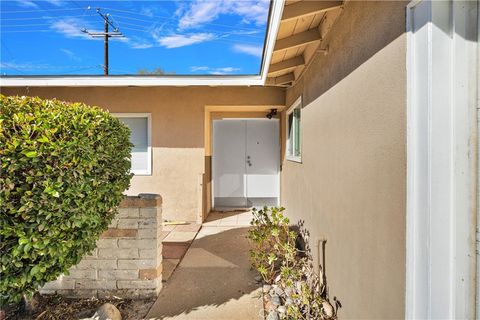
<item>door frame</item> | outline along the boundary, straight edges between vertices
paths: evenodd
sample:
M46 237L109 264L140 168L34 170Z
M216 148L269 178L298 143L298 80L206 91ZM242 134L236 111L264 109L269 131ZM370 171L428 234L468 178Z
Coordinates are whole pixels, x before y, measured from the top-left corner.
M202 187L203 191L201 200L202 202L202 221L206 219L207 215L212 211L212 198L213 194L212 189L212 165L211 160L212 152L213 132L212 128L214 119L229 118L264 118L269 111L274 108L278 110L277 117L280 119L282 112L285 108L285 105L253 105L249 106L235 105L205 105L204 122L205 170L202 179ZM279 124L280 129L280 133L279 137L280 141L280 170L281 170L285 145L283 132L284 128L284 124L281 120ZM280 184L280 196L281 194L281 182ZM281 202L281 198L279 198L280 204Z
M477 225L477 180L478 172L477 145L478 71L478 4L471 2L438 2L427 0L416 0L407 5L407 151L406 274L405 319L441 318L475 318L475 276L476 258L475 229ZM414 29L414 21L424 21L422 29L424 38L419 38ZM420 20L415 20L415 9L424 10L417 13Z
M278 153L279 151L278 160L278 174L277 179L278 191L277 200L275 206L280 206L280 179L281 157L281 129L280 124L281 120L279 114L271 119L265 119L264 113L256 113L254 114L250 113L247 117L243 117L238 114L233 115L235 116L223 114L217 116L214 114L212 118L212 132L211 130L212 138L212 156L211 160L212 166L211 193L211 197L212 209L215 209L215 182L213 169L214 165L213 152L214 154L213 145L213 137L214 133L213 122L216 121L223 120L227 121L231 120L260 121L277 121L278 127ZM245 189L245 198L248 202L248 189ZM248 181L245 181L244 188L248 188ZM248 150L248 146L245 151L246 153ZM248 133L245 137L247 139L248 137ZM248 130L248 124L246 128Z

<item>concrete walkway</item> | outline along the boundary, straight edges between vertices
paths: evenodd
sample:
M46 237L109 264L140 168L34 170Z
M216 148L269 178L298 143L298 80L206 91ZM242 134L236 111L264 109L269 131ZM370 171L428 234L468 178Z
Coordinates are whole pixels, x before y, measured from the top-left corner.
M243 213L211 213L194 241L177 268L162 290L158 299L153 306L147 316L148 319L205 319L218 320L223 319L254 320L263 319L263 305L261 297L261 288L254 280L255 272L250 269L249 256L249 246L246 235L251 217L249 212Z

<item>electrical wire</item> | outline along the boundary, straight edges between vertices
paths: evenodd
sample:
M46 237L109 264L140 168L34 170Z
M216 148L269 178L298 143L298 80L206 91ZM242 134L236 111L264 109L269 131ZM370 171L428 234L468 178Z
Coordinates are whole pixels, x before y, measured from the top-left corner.
M50 32L53 30L2 30L1 33L28 33L45 32Z
M212 40L207 40L204 42L214 42L233 43L242 43L254 45L259 45L259 43L257 42L248 41L238 40L229 40L224 37L228 36L229 35L224 35L223 37L211 39ZM150 33L151 31L143 29L139 29L127 27L121 27L122 30L129 30L141 32ZM129 36L127 35L126 35L127 37Z
M7 25L1 24L2 27L22 27L39 26L48 26L52 24L46 23L42 23L40 24L27 24L11 25Z
M144 28L147 26L144 25L136 24L119 20L118 19L118 18L125 19L140 20L139 21L151 22L153 24L147 28L147 30L153 29L152 28L155 23L155 22L150 21L142 19L135 19L128 17L119 15L115 15L116 20L119 26L122 25ZM242 30L238 31L226 32L222 33L222 35L228 35L226 36L235 35L242 36L251 38L260 39L264 39L264 37L262 36L256 36L252 34L252 32L257 33L261 32L259 29L252 31L245 31L250 33L242 33ZM218 32L218 30L206 29L202 28L201 31L204 32ZM172 24L166 23L168 24L166 25L174 25Z
M32 20L51 19L57 19L60 17L58 16L43 16L41 17L37 17L19 18L2 18L1 21L21 21ZM82 17L85 15L71 15L69 16L61 16L62 19L69 18L73 18ZM94 16L93 14L92 17Z
M71 11L80 10L84 10L84 14L89 8L89 6L85 7L81 7L76 1L69 1L75 4L78 8L61 8L41 9L21 10L1 11L2 14L21 13L51 12ZM151 15L129 10L116 9L116 8L103 7L103 9L111 11L131 14L139 16L143 16L151 18L157 18L178 21L178 19L170 16ZM201 25L209 25L230 28L240 31L258 31L258 29L252 28L244 28L240 29L236 26L209 22L206 22ZM17 20L26 19L24 20L33 19L38 19L41 17L34 17L32 18L7 18L1 20L10 20L19 19ZM133 19L146 22L150 22L150 21L143 19L129 17L129 19Z
M104 7L103 9L116 12L120 12L134 14L142 16L153 17L157 18L173 20L177 21L179 19L167 16L152 15L144 14L137 12L128 10L124 10ZM238 27L236 26L222 24L214 23L208 22L210 23L201 23L204 25L209 25L218 26L236 29L237 30L250 31L254 31L258 29L250 28L238 29Z
M48 9L22 10L6 11L2 10L1 12L2 14L21 13L29 13L40 12L63 11L83 10L85 9L83 8L51 8L53 9Z

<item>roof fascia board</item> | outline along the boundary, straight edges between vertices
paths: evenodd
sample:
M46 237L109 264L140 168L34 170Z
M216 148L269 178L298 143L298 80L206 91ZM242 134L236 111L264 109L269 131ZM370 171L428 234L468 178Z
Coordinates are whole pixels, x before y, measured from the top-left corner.
M285 3L285 0L272 0L272 9L270 18L268 31L264 54L265 59L263 59L262 69L261 71L262 85L264 85L267 79L271 60L273 53L275 45L278 32L280 25Z
M108 87L115 86L236 86L263 85L264 79L259 76L230 76L184 77L181 76L161 77L115 76L105 77L88 76L66 77L59 76L53 77L38 77L4 77L0 78L0 86L7 87L30 86L80 86L84 87L91 86L104 86Z

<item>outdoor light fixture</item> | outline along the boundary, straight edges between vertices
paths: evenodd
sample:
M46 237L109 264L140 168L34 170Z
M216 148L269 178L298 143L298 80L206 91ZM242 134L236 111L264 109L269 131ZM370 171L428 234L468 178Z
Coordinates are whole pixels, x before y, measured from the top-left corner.
M265 116L269 119L273 119L272 118L277 115L278 111L277 113L277 109L271 109L269 113Z

